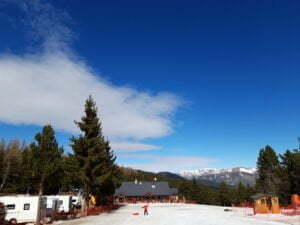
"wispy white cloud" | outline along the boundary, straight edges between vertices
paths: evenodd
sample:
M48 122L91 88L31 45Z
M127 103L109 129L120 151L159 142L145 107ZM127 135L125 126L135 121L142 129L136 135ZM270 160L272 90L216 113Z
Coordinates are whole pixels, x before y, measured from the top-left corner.
M128 152L145 151L158 150L161 148L158 146L143 143L135 142L130 142L126 141L128 142L112 142L111 145L114 150L118 152Z
M167 171L178 172L184 170L198 168L211 166L218 161L217 159L201 157L197 156L160 156L148 154L129 154L125 155L121 155L123 159L128 159L135 160L135 163L126 164L125 166L131 167L137 169L155 172Z
M40 45L38 49L42 49L46 51L71 51L70 45L73 41L76 35L70 27L72 23L71 18L68 13L61 9L54 7L49 1L33 0L0 0L3 6L9 4L14 5L20 9L23 13L22 22L27 31L27 36L28 34L30 40L36 42Z
M105 134L113 143L114 148L118 151L141 151L158 149L159 147L142 143L142 140L150 138L158 138L172 133L172 117L174 113L182 104L182 100L172 93L148 93L124 86L117 86L104 80L78 56L72 50L69 44L74 36L70 28L63 23L62 18L69 18L66 13L55 9L50 4L36 0L14 1L27 14L28 24L32 29L32 37L37 37L42 43L42 47L34 53L17 55L0 54L0 122L12 124L23 124L42 125L50 123L57 129L76 134L78 130L74 124L73 120L79 120L83 113L84 101L91 93L97 103Z

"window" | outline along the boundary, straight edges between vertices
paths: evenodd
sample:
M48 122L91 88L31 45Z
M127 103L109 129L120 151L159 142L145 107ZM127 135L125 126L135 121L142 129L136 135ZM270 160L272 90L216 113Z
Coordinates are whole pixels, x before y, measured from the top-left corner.
M14 210L15 208L15 204L8 204L10 205L6 205L7 210Z
M26 210L30 210L30 204L26 203L25 205L24 203L24 208L22 209Z

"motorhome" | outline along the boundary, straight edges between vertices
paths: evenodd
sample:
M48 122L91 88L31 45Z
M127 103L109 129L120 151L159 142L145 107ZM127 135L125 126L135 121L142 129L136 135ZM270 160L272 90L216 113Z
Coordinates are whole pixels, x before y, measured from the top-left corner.
M71 212L73 208L72 201L72 196L70 195L51 195L49 196L44 196L47 198L47 202L46 206L47 210L53 210L57 212L62 212L67 213Z
M70 195L58 195L56 196L58 200L58 210L59 212L63 212L67 213L71 211L72 211L72 196Z
M5 205L6 211L6 216L5 220L10 222L11 224L35 222L39 212L41 216L41 218L44 217L43 213L45 212L45 208L46 202L46 198L42 196L41 201L39 205L39 199L41 199L37 196L17 195L13 195L11 196L1 196L0 198L0 202L1 202Z
M84 197L80 194L76 195L72 195L72 204L74 209L80 209L82 206L83 198Z
M0 224L3 224L5 220L6 213L5 206L1 201L0 204Z

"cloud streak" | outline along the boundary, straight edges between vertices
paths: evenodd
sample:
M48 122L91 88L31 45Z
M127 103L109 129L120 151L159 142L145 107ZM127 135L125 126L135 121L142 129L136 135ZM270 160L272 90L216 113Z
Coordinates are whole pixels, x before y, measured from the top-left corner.
M0 54L0 122L11 124L41 125L51 124L57 129L75 134L78 130L75 126L73 120L79 120L83 113L84 102L88 95L92 95L96 101L103 124L104 133L113 143L113 147L118 151L142 151L158 149L160 147L142 143L145 139L162 137L172 133L172 119L175 112L182 104L182 100L174 94L168 93L148 93L124 86L117 86L102 79L100 74L96 73L79 57L74 54L69 44L73 37L72 31L62 23L62 18L68 18L68 14L56 10L49 3L44 4L37 0L14 2L24 11L28 20L28 24L32 29L32 34L42 42L42 50L31 54L14 55Z
M198 169L202 167L207 167L218 161L217 159L207 158L196 156L160 156L148 154L129 154L121 156L126 160L126 158L137 161L134 163L127 164L124 166L138 169L155 172L167 171L178 172L183 170L196 168Z

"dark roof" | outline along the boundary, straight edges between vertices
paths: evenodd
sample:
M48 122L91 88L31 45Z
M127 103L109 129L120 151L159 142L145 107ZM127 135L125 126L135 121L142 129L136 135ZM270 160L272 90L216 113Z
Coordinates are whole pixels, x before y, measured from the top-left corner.
M255 200L263 197L272 197L274 196L269 194L257 193L259 194L252 195L251 198Z
M175 188L170 188L168 182L143 182L139 183L131 182L123 182L121 186L116 191L115 195L132 196L144 196L148 195L159 196L163 196L176 195L179 191Z

